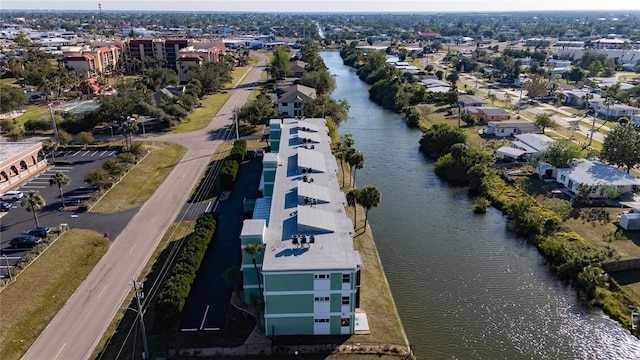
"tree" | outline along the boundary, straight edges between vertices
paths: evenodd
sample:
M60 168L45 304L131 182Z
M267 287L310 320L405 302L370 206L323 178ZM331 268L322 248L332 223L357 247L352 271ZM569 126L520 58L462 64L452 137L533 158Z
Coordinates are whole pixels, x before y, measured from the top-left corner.
M242 290L242 273L237 266L234 265L224 271L221 275L226 282L233 287L235 295L237 300L241 300L240 294Z
M494 93L490 92L487 95L487 99L491 102L491 106L494 106L495 101L497 100L497 96Z
M136 123L135 119L130 118L125 121L120 128L120 130L122 134L125 138L125 145L128 150L131 146L131 140L133 135L138 129L137 123Z
M78 133L76 137L76 141L84 146L85 150L88 146L88 144L93 142L94 140L92 134L89 132L84 131L79 133Z
M196 79L200 82L201 88L201 96L212 94L222 90L224 85L232 81L231 70L227 65L221 62L212 62L204 64L203 66L194 66L190 68L190 79Z
M427 156L436 157L436 158L450 151L451 146L457 143L466 143L467 137L466 133L463 130L451 125L443 123L436 123L426 130L420 140L420 148Z
M238 115L239 119L246 121L253 125L264 124L270 119L278 116L278 110L273 103L270 96L266 91L261 91L256 98L256 99L241 108Z
M59 131L58 129L58 141L60 145L64 146L68 145L71 141L72 137L71 136L68 132L65 131L60 129Z
M144 71L143 77L141 81L148 89L152 91L156 91L168 86L172 85L176 85L180 83L178 76L175 72L169 69L165 68L151 68Z
M542 97L548 94L548 90L546 80L542 77L538 75L532 75L523 85L523 89L527 91L527 95L532 99Z
M100 169L95 169L88 172L85 176L85 182L97 187L98 189L103 190L107 188L111 183L111 178L109 174L105 169L99 168Z
M550 114L546 113L541 113L537 115L536 115L534 123L542 128L542 132L544 135L545 131L545 128L549 127L550 128L556 128L558 125L555 120L554 121Z
M0 84L0 113L4 113L20 109L26 105L27 101L26 95L24 93L21 89L17 87Z
M256 243L250 243L244 246L244 251L251 256L252 261L256 274L258 285L259 290L258 305L256 311L258 316L256 316L258 323L257 325L261 328L259 320L260 306L263 300L262 292L261 279L260 280L261 275L259 270L257 266L257 262L256 260L259 254L263 252L264 248L260 244Z
M309 71L304 73L302 77L299 81L299 84L313 88L316 90L317 94L328 94L332 92L335 88L336 84L335 80L331 74L326 70L322 70L318 71Z
M353 184L349 184L355 186L356 182L356 170L358 169L362 169L364 166L364 156L362 152L358 150L355 150L350 153L347 159L347 161L349 164L351 168L352 176L353 180Z
M367 185L360 191L358 195L357 202L365 208L365 229L367 224L368 218L368 212L370 209L378 206L381 200L381 195L379 191L376 187L371 185Z
M568 122L568 130L571 130L571 139L575 138L574 137L574 133L575 131L579 131L579 128L580 120L573 120Z
M603 159L612 164L626 167L627 174L635 166L640 163L640 134L632 124L620 124L608 132L603 144L603 147L600 155Z
M70 178L62 172L61 171L57 171L54 175L52 175L49 181L49 186L54 186L54 185L58 187L60 195L62 202L62 208L65 208L65 201L64 196L62 190L62 185L66 185L70 182Z
M446 80L450 82L454 88L457 87L457 82L459 78L459 77L458 73L454 71L455 72L451 72L446 78Z
M48 140L44 142L43 143L43 149L51 154L52 160L52 162L55 162L55 153L58 149L59 145L56 141Z
M603 104L605 107L606 105L606 109L607 109L605 121L608 121L610 112L609 113L610 107L610 106L615 104L615 99L609 96L608 96L604 99Z
M291 73L291 64L289 55L289 51L284 47L276 47L273 52L273 57L268 70L269 75L275 80L279 80L283 79Z
M557 140L548 145L548 146L543 153L543 160L555 167L560 168L564 168L569 167L572 161L577 158L581 158L582 150L578 145L566 140Z
M43 198L38 192L31 190L26 197L23 198L21 202L21 206L25 208L27 212L32 212L35 220L36 227L40 226L36 212L38 211L46 204Z
M357 189L351 189L346 193L346 197L348 205L354 208L354 229L356 225L357 227L357 210L356 206L358 202L359 192Z

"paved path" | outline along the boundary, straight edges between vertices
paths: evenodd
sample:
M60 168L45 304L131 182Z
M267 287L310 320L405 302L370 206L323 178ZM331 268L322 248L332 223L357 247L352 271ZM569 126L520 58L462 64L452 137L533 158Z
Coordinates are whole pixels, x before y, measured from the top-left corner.
M131 289L131 280L137 277L151 256L169 225L173 223L199 177L221 140L216 140L216 132L230 125L233 108L242 106L247 100L253 84L258 82L266 62L266 57L261 57L259 63L251 69L242 82L245 86L233 90L230 98L207 128L191 133L159 136L155 139L175 142L185 146L188 150L183 158L155 193L140 209L111 245L108 251L87 278L78 288L30 348L23 358L27 360L31 359L72 360L89 358L98 342Z

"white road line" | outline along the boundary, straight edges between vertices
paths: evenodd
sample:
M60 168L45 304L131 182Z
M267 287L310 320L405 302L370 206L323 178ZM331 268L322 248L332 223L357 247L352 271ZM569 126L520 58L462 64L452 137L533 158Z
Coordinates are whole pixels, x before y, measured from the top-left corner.
M99 156L103 156L109 151L107 150L106 150L102 152Z
M221 329L219 328L204 328L201 330L208 331L218 331Z
M60 349L56 354L54 358L54 360L56 360L65 347L66 345L66 343L64 343Z
M109 153L108 156L112 156L118 151L113 151Z
M86 155L90 152L92 151L88 150L81 155L81 156L85 156Z
M22 258L22 257L9 256L5 257L3 256L1 260L7 259L10 260L18 260Z
M212 212L216 212L217 206L218 208L219 201L216 201L216 203L214 207Z
M180 330L183 332L195 332L199 330L196 328L192 328L184 329L184 328Z
M102 290L97 297L98 298L100 298L103 294L104 292L107 288L107 286L104 286Z
M202 330L204 326L204 323L206 319L207 313L208 315L209 305L207 305L204 315L202 319L202 321L200 326L200 330Z
M28 188L26 189L36 188L41 189L48 188L45 186L38 186L26 184L21 187L23 188Z
M95 156L99 151L96 150L95 152L91 154L91 156Z
M70 156L74 157L77 156L80 152L78 151L76 152L72 155Z
M211 205L211 203L210 201L207 205L207 206L204 212L206 213L208 212Z

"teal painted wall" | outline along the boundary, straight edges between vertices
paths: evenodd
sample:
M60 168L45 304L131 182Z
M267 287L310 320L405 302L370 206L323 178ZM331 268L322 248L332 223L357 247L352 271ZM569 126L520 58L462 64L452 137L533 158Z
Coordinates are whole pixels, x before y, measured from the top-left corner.
M303 291L305 290L312 291L314 282L313 274L265 274L265 287L266 291Z
M281 335L312 335L314 322L313 317L300 317L298 318L277 318L279 319L268 318L265 320L266 336L272 336L274 332L276 336Z
M241 245L243 246L252 243L256 243L261 244L262 242L262 238L259 236L252 237L254 236L250 237L245 237L241 238Z
M341 317L339 316L333 316L331 317L330 318L330 332L332 335L335 334L340 334L341 321Z
M341 311L341 307L342 303L341 304L342 298L341 300L342 296L341 294L331 294L330 297L330 311L333 312L337 312Z
M314 302L313 295L309 294L304 295L272 295L266 296L266 302L265 313L271 314L284 313L314 313Z
M267 197L272 196L273 194L274 184L269 184L265 183L264 186L264 196Z
M264 169L266 170L263 172L264 176L264 182L266 183L273 182L275 181L276 173L275 169L272 171Z
M242 252L242 263L245 264L249 264L253 265L251 255L249 254L243 249ZM259 253L256 257L256 261L258 265L262 264L264 259L264 253Z
M251 299L253 295L257 297L259 296L259 289L257 288L249 289L245 288L244 291L244 299L245 303L250 304L252 303Z

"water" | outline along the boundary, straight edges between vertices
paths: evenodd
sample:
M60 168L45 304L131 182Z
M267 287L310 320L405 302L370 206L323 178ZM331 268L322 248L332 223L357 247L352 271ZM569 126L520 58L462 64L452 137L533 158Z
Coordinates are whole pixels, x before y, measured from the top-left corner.
M351 107L348 120L340 126L340 132L353 134L356 147L365 154L365 167L357 172L358 187L372 184L382 192L382 200L378 208L371 209L369 217L381 258L405 329L419 359L640 359L640 342L598 310L582 303L572 287L555 278L535 248L505 231L505 219L499 211L492 209L485 215L474 215L465 188L452 188L434 175L433 164L418 151L420 131L407 128L399 115L380 108L368 99L368 86L357 78L354 69L344 66L338 52L321 52L322 56L331 73L336 75L337 87L332 96L337 99L346 99Z

